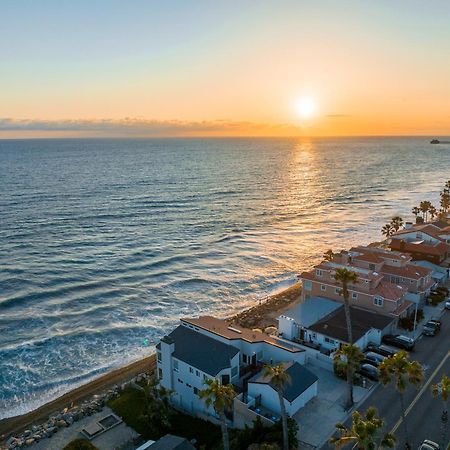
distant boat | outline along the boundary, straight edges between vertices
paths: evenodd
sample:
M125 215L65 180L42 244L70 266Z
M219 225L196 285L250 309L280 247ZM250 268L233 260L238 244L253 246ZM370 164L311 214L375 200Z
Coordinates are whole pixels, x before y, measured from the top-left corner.
M441 142L439 140L435 139L434 139L429 142L432 144L438 144Z

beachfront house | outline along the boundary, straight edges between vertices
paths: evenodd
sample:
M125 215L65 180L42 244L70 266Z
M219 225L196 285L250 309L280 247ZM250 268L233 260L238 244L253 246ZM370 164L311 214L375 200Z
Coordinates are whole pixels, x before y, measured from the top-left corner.
M449 266L448 261L450 250L450 227L441 228L428 222L427 224L407 224L404 229L400 230L392 235L390 241L389 245L392 250L396 250L410 254L413 260L424 260L439 265Z
M257 331L253 331L210 316L204 316L197 318L183 318L177 328L162 339L157 346L157 372L161 385L172 392L171 400L174 405L190 413L213 421L217 419L217 415L213 408L206 408L204 401L199 398L199 391L205 388L205 381L211 378L216 378L223 384L232 384L237 394L233 413L228 414L230 426L241 427L252 422L258 415L268 423L278 418L280 413L279 408L271 401L273 388L249 390L250 380L257 385L255 376L261 376L264 365L286 363L286 369L295 366L295 375L299 373L298 366L303 366L305 362L305 351L297 344ZM293 388L298 395L293 400L291 391L287 392L286 405L290 411L300 408L311 398L311 392L315 391L307 386L304 393L300 387ZM294 376L292 382L294 387L299 380Z
M392 284L406 288L407 292L405 298L421 306L423 306L436 282L432 277L432 270L428 267L419 266L412 263L412 257L405 253L385 249L372 246L360 246L350 249L348 255L353 264L381 273L386 281Z
M284 338L299 343L307 349L307 358L316 359L315 351L325 355L331 355L344 344L349 344L344 307L341 303L318 297L316 298L309 298L287 311L278 318L279 324L279 334ZM395 317L379 314L373 311L352 306L350 309L351 313L352 331L354 343L363 350L369 343L380 344L383 335L392 333L395 327Z
M405 297L408 291L406 287L386 281L384 274L379 271L383 263L367 261L367 265L361 261L357 262L352 260L352 255L348 252L342 252L329 261L323 261L312 270L302 273L299 278L302 282L303 287L300 299L304 302L310 298L323 298L343 303L341 292L341 283L336 281L334 277L338 268L345 268L358 274L358 282L348 286L350 296L349 301L351 305L374 311L380 314L388 315L398 318L407 315L413 303Z

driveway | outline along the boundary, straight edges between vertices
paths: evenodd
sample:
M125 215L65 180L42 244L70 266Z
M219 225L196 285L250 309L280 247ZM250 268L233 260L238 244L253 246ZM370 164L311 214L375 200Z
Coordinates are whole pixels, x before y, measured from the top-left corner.
M299 449L305 449L318 448L323 445L328 438L334 433L336 423L345 421L348 415L345 406L347 383L343 380L339 379L330 371L308 363L306 367L314 373L318 378L318 395L314 398L294 416L299 426L298 438L299 442ZM369 394L372 383L365 388L354 386L354 397L355 403L359 403Z

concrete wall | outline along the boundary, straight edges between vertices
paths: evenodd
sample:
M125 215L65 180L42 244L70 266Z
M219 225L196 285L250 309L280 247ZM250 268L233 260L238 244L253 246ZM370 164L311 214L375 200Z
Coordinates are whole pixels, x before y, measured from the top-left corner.
M244 430L245 426L253 427L253 422L259 417L263 425L270 427L275 423L265 417L260 415L253 411L248 408L249 404L243 403L237 396L234 400L233 411L233 427Z

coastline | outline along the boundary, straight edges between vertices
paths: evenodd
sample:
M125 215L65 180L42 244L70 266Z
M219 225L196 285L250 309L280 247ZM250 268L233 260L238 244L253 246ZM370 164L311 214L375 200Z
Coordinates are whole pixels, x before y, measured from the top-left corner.
M19 433L35 424L45 421L51 415L73 404L78 404L87 399L114 386L128 381L137 375L146 372L152 372L156 366L156 356L154 353L149 356L107 373L62 395L30 412L9 418L0 420L0 442L10 435ZM276 317L299 300L302 285L298 282L279 292L268 296L257 304L228 318L232 322L248 328L263 328L276 325Z

